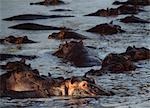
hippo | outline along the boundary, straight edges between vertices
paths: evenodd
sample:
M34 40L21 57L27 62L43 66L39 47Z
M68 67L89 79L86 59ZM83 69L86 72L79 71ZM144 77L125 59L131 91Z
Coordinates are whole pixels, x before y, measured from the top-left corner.
M30 65L29 63L28 65L24 62L26 62L26 59L22 59L19 61L8 62L4 65L1 65L1 68L6 70L13 71L19 71L32 70L31 66Z
M50 11L58 12L62 12L69 11L73 11L70 9L54 9Z
M102 62L102 66L100 70L94 70L92 69L85 74L86 75L95 75L99 76L102 75L107 72L116 73L127 73L128 71L132 71L136 69L136 67L131 60L130 60L124 56L120 54L111 53L107 55Z
M141 19L137 17L136 17L133 15L129 16L128 16L119 20L124 23L150 23L150 22L143 19Z
M65 4L65 2L60 0L45 0L40 2L34 3L30 3L30 5L44 5L48 6L51 5L55 5L53 6L58 5Z
M94 27L85 31L89 32L98 33L98 34L103 35L111 35L119 33L124 33L125 31L121 29L122 28L118 25L114 25L110 23L108 24L109 23L105 23L103 24L97 25Z
M43 19L54 18L58 18L69 17L73 17L75 16L65 15L46 15L32 14L21 14L23 15L18 15L7 18L6 18L2 20L8 21L21 20L30 20Z
M65 44L61 44L59 47L59 49L54 53L53 54L53 55L71 62L71 63L77 67L84 67L99 66L101 64L100 59L96 57L89 54L85 46L84 46L82 41L71 41L68 43L67 41Z
M0 53L0 61L2 61L6 60L10 58L16 58L14 57L19 58L21 58L30 60L35 59L38 57L34 55L22 55L12 54L8 54Z
M108 7L105 11L105 9L101 9L93 13L91 13L87 15L84 16L99 16L106 17L111 16L115 16L119 15L119 13L117 9L111 8L109 9Z
M0 43L3 43L1 44L6 43L19 44L33 43L37 43L35 41L29 40L27 36L17 37L16 37L12 35L9 36L4 38L5 39L0 39Z
M120 54L117 54L111 53L107 55L102 62L102 70L106 70L114 72L125 71L131 71L136 69L136 66L131 62L133 61L131 61L127 58L124 56Z
M143 60L150 59L150 50L144 47L138 48L137 49L134 45L133 47L129 46L126 50L125 52L117 54L111 53L106 56L102 62L102 66L101 69L97 70L93 70L93 69L87 72L85 75L102 75L107 72L110 71L108 72L115 73L121 73L135 70L137 66L132 63L140 60Z
M68 29L69 28L61 27L56 27L44 25L32 23L24 23L16 25L9 27L10 28L15 29L28 30L60 30L66 28L64 29Z
M126 2L122 2L118 1L113 2L114 5L126 4L127 5L137 5L146 6L150 5L150 1L148 0L127 0Z
M84 16L94 16L109 17L113 17L118 15L127 14L137 14L139 12L144 11L144 10L137 8L139 7L128 5L121 5L123 6L119 6L118 8L112 8L108 9L110 8L105 9L101 9L93 13L91 13L87 15Z
M82 40L87 38L86 37L78 33L72 31L66 30L61 30L61 31L57 33L53 33L47 37L49 38L47 39L77 39L81 40L82 38Z
M31 69L27 70L14 70L10 69L13 71L9 71L1 75L0 76L1 85L0 88L0 97L20 98L48 98L52 96L81 96L79 97L103 95L109 96L113 94L113 93L101 88L100 86L95 83L94 79L89 78L85 76L72 76L71 78L67 78L65 80L63 77L53 78L50 76L40 75L39 72L35 71Z
M134 45L133 47L129 46L126 51L127 52L121 54L127 57L129 57L127 58L133 61L136 61L150 59L150 50L144 47L138 48L137 49Z
M139 6L129 5L123 5L119 6L118 8L116 8L121 16L121 14L137 14L139 12L143 12L144 10L139 8Z

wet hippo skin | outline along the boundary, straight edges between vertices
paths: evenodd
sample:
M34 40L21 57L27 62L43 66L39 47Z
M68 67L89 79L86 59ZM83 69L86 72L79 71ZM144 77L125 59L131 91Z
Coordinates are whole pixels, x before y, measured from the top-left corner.
M78 40L86 39L86 37L78 33L72 31L66 30L61 30L61 31L57 33L53 33L47 37L49 38L47 39L80 39Z
M87 72L86 75L102 75L107 72L116 73L127 73L127 71L132 71L136 69L136 65L133 64L133 60L134 62L136 61L150 59L150 50L144 47L138 48L137 49L134 45L133 47L129 46L126 51L126 52L118 54L115 54L111 53L106 56L102 62L102 66L100 70L93 70L93 69Z
M0 61L2 61L6 60L10 58L16 58L14 57L18 58L22 58L30 60L37 58L37 56L33 55L22 55L12 54L8 54L0 53Z
M9 27L10 28L15 29L28 30L60 30L65 28L63 27L57 27L51 26L43 25L32 23L22 23L24 24L20 24ZM67 29L66 27L65 29Z
M5 70L14 71L19 71L32 70L31 66L29 65L31 64L27 64L24 62L26 62L24 58L19 61L16 61L8 62L4 65L1 65L1 68Z
M75 16L65 15L46 15L32 14L24 14L20 15L14 16L8 18L2 19L6 21L20 20L30 20L43 19L54 18L58 18L69 17L73 17Z
M54 5L59 5L64 4L66 3L60 0L45 0L43 1L34 3L30 3L30 5L47 5L45 6Z
M115 5L125 4L128 5L140 5L145 6L150 5L150 1L148 0L128 0L124 2L116 1L112 3Z
M70 9L55 9L50 11L60 12L69 11L73 11Z
M35 41L29 40L27 36L17 37L10 35L10 36L3 38L5 39L0 39L0 43L2 44L9 43L16 44L20 44L33 43L37 43Z
M150 50L147 48L143 47L139 48L134 46L133 47L129 46L126 51L125 53L120 53L125 56L129 59L133 61L137 61L142 60L150 59Z
M0 76L1 85L0 88L0 97L22 98L47 98L51 96L81 96L79 97L86 96L91 96L104 95L108 96L113 95L113 92L110 92L97 85L94 80L85 76L73 76L70 78L68 78L64 79L63 77L53 78L50 76L48 76L40 75L38 71L33 70L31 67L20 61L21 65L22 65L22 69L17 70L19 69L16 68L20 66L20 64L16 64L12 67L10 67L10 70L12 71L9 71L1 75ZM24 67L29 67L31 68L25 68L24 70ZM15 67L15 71L14 69ZM38 93L38 97L37 95Z
M89 32L98 33L98 34L103 35L111 35L119 33L124 33L125 31L121 29L122 28L118 25L116 25L104 23L104 24L97 25L94 27L85 31Z
M78 67L87 67L94 66L98 66L102 63L100 63L100 59L94 56L89 54L87 48L84 46L82 41L76 42L78 41L70 41L69 43L67 42L64 44L62 44L60 45L58 50L54 53L53 54L53 55L63 59L69 61L74 65Z
M138 18L140 17L135 17L133 14L132 16L128 16L119 20L124 23L150 23L150 22L143 19Z
M87 15L84 16L96 16L107 17L111 16L112 17L119 15L126 14L137 14L138 12L145 11L135 6L126 5L122 5L117 8L112 8L108 9L110 8L105 9L101 9L93 13L91 13Z

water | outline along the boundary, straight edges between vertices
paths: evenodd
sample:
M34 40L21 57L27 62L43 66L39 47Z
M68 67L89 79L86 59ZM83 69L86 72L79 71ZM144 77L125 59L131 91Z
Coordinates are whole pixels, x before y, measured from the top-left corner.
M83 41L85 45L90 46L96 47L98 49L88 49L93 53L102 59L110 52L115 52L117 53L124 52L129 45L133 46L150 48L150 39L149 34L150 30L148 24L124 24L118 21L117 19L125 17L127 15L121 15L117 17L107 17L109 18L101 17L88 17L82 16L89 13L94 12L99 9L110 7L117 7L110 4L115 0L63 0L70 3L66 5L54 6L30 6L29 3L32 2L36 2L39 0L0 0L0 19L1 19L21 14L38 14L51 15L55 14L68 15L72 15L77 16L72 18L67 18L49 19L29 21L12 21L12 22L0 20L0 38L10 35L15 35L19 36L26 35L31 39L40 43L21 45L22 49L17 49L15 45L0 45L0 53L23 54L31 55L30 54L36 55L41 57L40 58L30 61L28 59L27 63L31 63L31 66L39 70L41 74L47 75L49 71L53 75L51 76L58 77L58 76L69 77L75 75L84 75L84 73L91 69L99 69L100 67L81 68L77 68L69 64L65 64L58 58L51 55L58 48L59 44L66 41L52 40L48 40L48 35L56 31L46 30L48 31L32 31L20 30L8 29L8 27L14 25L26 22L31 22L48 25L57 26L65 26L73 29L77 32L87 36L87 37L91 38ZM108 96L104 96L99 98L80 98L80 99L69 97L52 97L48 99L21 99L21 100L5 98L0 99L0 107L2 108L11 107L9 108L23 107L34 108L38 107L51 108L51 107L58 108L74 107L73 108L79 107L83 107L87 108L91 107L98 108L129 108L127 107L136 108L150 108L150 64L148 60L135 63L142 68L139 68L129 74L109 74L98 77L94 77L99 85L100 85L106 89L114 91L117 95L106 97ZM110 36L101 36L97 34L89 33L84 31L98 24L111 22L113 19L115 24L120 25L128 33L121 34L117 34ZM149 11L150 7L143 7L148 12L142 12L136 15L144 19L150 20L149 16L150 12ZM51 12L50 10L56 9L61 8L69 9L74 10L67 12ZM8 61L0 62L0 64L4 64ZM0 75L6 71L0 70L1 71ZM11 59L12 61L17 59Z

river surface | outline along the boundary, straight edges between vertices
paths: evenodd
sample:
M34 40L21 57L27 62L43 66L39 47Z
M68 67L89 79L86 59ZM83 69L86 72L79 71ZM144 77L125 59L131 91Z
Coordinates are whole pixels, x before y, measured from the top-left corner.
M113 0L63 0L69 4L64 5L54 6L42 6L28 5L32 2L36 2L40 0L0 0L0 19L1 19L21 14L29 14L58 15L58 14L65 15L73 15L76 17L70 18L44 19L27 21L4 21L0 20L0 39L9 35L21 36L26 35L31 39L40 43L21 45L22 49L17 49L15 45L0 45L0 52L2 53L17 54L36 55L40 57L32 61L28 60L27 63L31 63L32 67L39 70L41 74L47 75L49 71L52 75L54 77L62 76L66 78L75 75L84 75L84 73L91 69L99 69L100 67L81 68L77 68L68 63L67 64L63 63L61 59L53 56L52 55L53 52L56 51L60 43L64 43L66 41L52 40L48 39L48 35L52 33L57 31L48 30L42 31L33 31L8 29L7 27L26 22L32 22L40 24L50 25L55 26L63 26L68 27L73 29L77 32L82 34L90 38L83 41L85 46L92 46L97 49L88 48L90 52L102 59L109 53L119 53L124 52L129 45L132 46L134 45L138 47L145 47L150 49L150 35L149 37L150 29L150 24L124 24L120 22L116 19L123 18L128 15L121 15L117 17L86 17L82 15L91 13L103 8L112 7L118 7L112 5ZM97 83L106 89L114 91L116 94L113 96L104 96L97 98L83 98L61 97L52 97L47 99L43 98L39 99L18 99L0 98L0 108L35 108L39 107L43 108L83 108L81 107L88 108L150 108L150 65L149 60L139 61L140 62L134 63L139 67L134 71L130 72L130 74L108 74L98 77L94 77ZM120 25L127 32L122 34L117 34L109 36L101 36L97 34L84 32L88 29L98 24L105 23L112 21L116 24ZM140 12L137 16L150 21L150 7L148 6L143 8L147 12ZM62 12L52 12L53 9L70 9L74 11ZM8 61L12 61L17 59L10 59L6 61L1 61L0 64L4 64ZM6 71L0 69L0 74L2 74Z

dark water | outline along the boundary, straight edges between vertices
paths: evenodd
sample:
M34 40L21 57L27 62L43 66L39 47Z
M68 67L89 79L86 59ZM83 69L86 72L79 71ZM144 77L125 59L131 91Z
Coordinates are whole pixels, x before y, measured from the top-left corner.
M77 17L71 18L67 18L49 19L30 21L15 21L9 22L0 20L0 38L10 35L27 35L31 39L39 42L40 43L22 45L22 50L17 49L15 45L0 45L0 53L25 54L34 54L40 56L40 58L31 61L27 61L32 67L37 69L43 74L47 75L48 71L55 77L60 76L69 77L75 75L82 75L86 72L91 69L98 69L101 67L78 68L62 63L60 59L51 55L58 47L60 43L65 41L52 40L48 40L48 35L55 31L34 31L18 30L8 29L8 27L17 24L25 22L32 22L42 24L57 26L65 26L73 29L77 32L85 35L92 39L88 39L83 41L85 45L90 46L96 47L98 49L88 49L93 53L102 59L110 52L115 52L117 53L124 52L129 45L134 45L138 47L145 47L150 48L150 38L149 34L150 30L150 25L146 24L124 24L118 21L117 19L125 17L127 15L121 15L117 17L110 17L106 18L102 17L84 17L83 15L93 12L99 9L110 7L116 7L110 4L115 0L63 0L70 3L66 5L54 6L45 7L47 6L30 6L29 3L32 2L36 2L39 0L0 0L0 19L20 14L39 14L50 15L54 14L69 15L73 15ZM135 64L142 68L139 68L135 71L131 72L131 74L109 74L98 77L95 78L98 84L107 89L114 91L116 95L108 97L106 96L98 98L80 98L80 99L69 97L52 97L48 99L25 99L19 100L15 99L11 100L8 98L4 98L0 99L0 108L10 108L23 107L34 108L38 107L55 108L77 107L94 108L129 108L150 108L150 64L148 60L139 62ZM115 24L119 25L128 32L123 34L118 34L106 37L95 34L85 32L85 30L90 28L98 24L111 22L113 19ZM148 12L142 12L136 15L144 19L150 20L149 13L150 7L143 7ZM51 12L50 10L56 9L61 8L69 9L74 10L67 12ZM1 74L6 71L0 70ZM0 63L5 65L6 61Z

